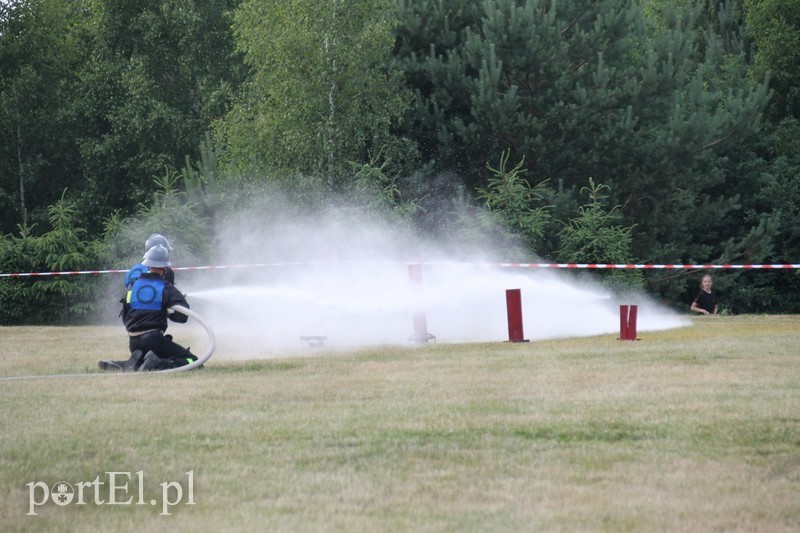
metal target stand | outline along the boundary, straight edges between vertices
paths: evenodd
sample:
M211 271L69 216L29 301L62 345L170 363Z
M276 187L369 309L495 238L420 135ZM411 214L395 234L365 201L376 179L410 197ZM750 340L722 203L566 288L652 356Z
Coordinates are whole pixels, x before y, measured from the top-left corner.
M306 346L313 349L323 348L328 340L327 330L322 326L318 324L310 324L301 331L299 339Z

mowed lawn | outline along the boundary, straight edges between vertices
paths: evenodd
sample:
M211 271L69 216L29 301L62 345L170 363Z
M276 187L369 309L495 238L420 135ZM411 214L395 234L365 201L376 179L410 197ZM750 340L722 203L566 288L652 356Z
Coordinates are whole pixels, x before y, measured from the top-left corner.
M301 356L226 362L222 348L203 371L166 375L97 376L96 361L126 347L118 327L0 328L0 377L73 373L93 375L0 381L0 526L1 530L162 531L483 531L602 530L607 531L706 530L793 531L800 529L800 316L738 316L694 319L690 327L660 332L640 332L640 342L620 342L612 335L521 344L504 343L373 348L346 354L312 350ZM58 482L69 484L73 500L64 506L55 503Z

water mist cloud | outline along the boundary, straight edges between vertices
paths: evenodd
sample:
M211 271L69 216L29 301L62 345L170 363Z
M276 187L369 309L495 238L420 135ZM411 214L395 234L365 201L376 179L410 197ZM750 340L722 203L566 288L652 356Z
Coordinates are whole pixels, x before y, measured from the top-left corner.
M227 222L220 237L220 256L227 264L293 262L300 264L217 271L179 285L187 294L190 304L208 320L218 337L218 357L245 358L285 355L303 350L303 337L325 337L325 346L333 348L408 344L413 334L412 316L416 311L425 313L429 332L440 342L454 343L507 341L505 289L521 289L525 335L530 340L613 333L619 330L619 302L605 289L554 272L541 270L525 271L495 268L481 263L494 259L490 250L479 255L467 247L449 243L446 247L425 241L407 228L353 211L330 210L310 218L289 214L273 205L267 209L242 212ZM690 322L641 296L621 302L640 304L639 331L682 327ZM408 261L425 261L422 286L410 282ZM444 256L442 250L465 249L461 257Z

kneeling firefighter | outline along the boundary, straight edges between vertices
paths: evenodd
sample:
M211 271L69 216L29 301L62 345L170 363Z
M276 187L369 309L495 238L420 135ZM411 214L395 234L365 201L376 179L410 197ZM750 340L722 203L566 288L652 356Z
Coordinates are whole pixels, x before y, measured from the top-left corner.
M133 283L123 300L122 319L128 333L131 356L127 361L99 361L98 366L104 370L143 371L163 370L192 364L197 358L190 350L174 342L171 335L164 334L168 326L168 319L178 323L186 323L189 317L178 312L168 313L167 309L174 305L189 306L183 294L171 283L164 279L166 268L170 265L168 249L159 243L147 251L142 264L148 267L148 272L141 274Z

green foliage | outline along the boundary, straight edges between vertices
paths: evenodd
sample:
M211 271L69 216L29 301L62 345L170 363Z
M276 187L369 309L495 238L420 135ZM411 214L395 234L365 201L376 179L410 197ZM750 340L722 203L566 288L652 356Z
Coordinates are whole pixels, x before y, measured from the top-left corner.
M380 0L282 1L276 0L107 0L12 0L0 3L0 263L3 271L38 271L92 265L126 267L139 259L146 235L163 231L176 245L178 261L188 263L211 253L213 228L266 188L292 198L296 214L340 203L357 206L353 213L383 211L416 224L424 235L454 236L514 259L565 252L564 233L602 221L594 237L611 243L613 230L627 230L625 256L656 262L796 262L800 252L800 92L800 14L797 2L785 0L578 0L570 3L541 0ZM91 290L73 279L0 279L4 321L61 321L85 312ZM775 273L727 273L717 281L731 312L800 309L800 277ZM646 272L648 291L681 307L697 288L693 273ZM592 249L588 240L577 239L571 250ZM598 195L579 209L581 191ZM607 185L584 187L588 175ZM585 261L612 261L611 257L585 255ZM498 168L485 164L502 152ZM511 152L520 163L509 170Z
M507 168L510 150L501 153L500 163L497 168L486 165L491 173L486 188L478 188L477 197L483 204L484 210L480 211L479 217L485 218L481 225L488 227L497 222L511 234L520 237L530 252L536 253L544 235L544 229L549 219L549 206L542 205L543 196L541 192L547 182L540 182L533 186L522 176L527 170L523 168L524 159L511 169Z
M49 216L50 230L36 240L36 246L44 267L49 271L69 271L84 270L91 267L96 258L92 246L86 239L86 230L78 226L79 212L75 203L66 200L66 191L60 200L48 208ZM96 295L94 280L85 276L80 276L76 279L62 276L58 276L34 281L33 291L35 300L43 305L50 305L57 301L61 310L57 317L62 321L69 321L73 313L79 315L88 313L93 308L91 304Z
M476 204L472 196L463 185L459 185L449 199L447 214L436 221L436 227L440 230L439 234L451 238L442 240L445 246L448 246L447 253L457 256L458 252L470 252L474 249L481 251L491 251L502 260L523 259L528 253L520 238L513 235L498 221L492 219L491 215L483 208ZM453 249L457 245L461 250ZM451 239L456 244L451 244Z
M190 199L179 187L182 175L175 171L165 170L162 177L154 180L154 190L148 203L140 203L135 216L126 218L117 213L106 221L102 250L102 258L109 264L119 268L126 268L140 261L144 252L143 247L147 237L153 233L163 234L170 242L174 249L171 259L175 264L188 264L209 257L214 244L210 236L210 221L203 214L197 202Z
M625 226L621 224L622 216L618 205L608 210L607 205L610 189L607 185L597 184L590 177L588 187L583 187L580 192L588 196L589 201L578 208L578 214L560 231L561 248L558 252L559 262L574 263L600 263L623 264L634 263L631 247L633 226ZM643 275L638 271L611 270L613 271L597 273L603 276L604 283L613 288L640 288L643 283Z
M239 0L212 1L162 0L144 3L127 0L63 2L59 0L30 0L0 4L0 139L0 231L7 231L30 213L32 222L46 222L46 207L56 201L61 190L68 185L79 193L85 227L99 227L103 218L119 208L128 212L149 193L149 180L166 166L177 169L187 154L194 155L212 119L225 113L244 68L235 58L229 12Z
M767 79L774 92L771 107L771 114L778 119L788 116L800 119L800 3L794 0L745 0L747 26L754 39L756 51L752 74L757 80Z
M48 215L46 206L56 201L65 187L81 185L76 172L79 167L78 151L74 136L75 130L66 118L66 103L74 96L69 82L81 58L80 46L72 30L73 18L78 10L74 3L57 0L29 0L0 3L0 233L12 231L17 225L34 225L47 222Z
M19 236L6 235L2 239L0 249L0 266L13 272L31 272L74 271L88 269L96 259L95 250L91 242L86 240L86 230L76 225L79 215L76 204L67 199L65 192L60 200L49 207L49 231L37 236L32 233L33 228L19 227ZM0 280L0 298L4 303L0 312L0 323L46 322L67 323L90 312L98 295L98 284L96 279L81 276L51 276Z
M769 131L755 147L757 151L746 158L748 167L744 169L752 175L746 188L741 188L742 206L739 225L744 229L739 237L724 240L720 262L759 263L796 263L800 246L800 124L796 118L786 118ZM721 280L728 305L734 313L757 312L765 309L784 312L796 312L800 307L800 277L785 271L779 272L740 273L728 274Z
M33 285L34 281L29 278L0 278L0 299L3 303L0 307L0 324L6 325L24 323L34 323L42 316L42 309L35 303ZM1 271L5 273L13 273L39 271L40 267L39 256L34 238L31 234L32 227L20 226L18 236L8 234L0 236L0 259Z
M326 2L307 0L289 3L278 0L247 0L237 10L234 24L238 46L251 70L251 75L239 102L216 128L225 141L229 157L240 166L260 162L273 169L324 176L329 187L335 188L340 178L349 172L349 160L364 164L381 152L386 159L400 164L413 154L413 147L390 133L407 107L411 95L403 86L399 72L391 67L393 3L388 0L337 0Z
M800 248L800 119L788 118L780 123L763 141L764 161L756 167L759 173L748 196L749 220L758 223L765 213L778 216L779 226L772 243L775 248L774 257L782 262L795 262Z
M418 199L405 200L398 185L397 176L386 174L390 160L379 161L374 158L368 163L362 164L351 162L352 169L354 174L346 195L348 203L354 203L362 209L377 215L386 215L408 221L422 208Z
M718 160L734 153L759 131L759 119L769 96L765 85L751 87L743 74L745 57L711 25L702 32L702 47L698 42L698 11L692 6L673 12L656 31L637 3L606 1L555 2L530 0L524 2L490 1L474 4L443 0L435 3L407 1L401 4L401 19L406 24L398 37L398 57L417 98L413 122L408 122L408 131L435 161L438 169L460 172L470 188L484 187L489 177L482 169L488 154L509 148L522 157L534 175L561 181L568 191L592 175L610 185L628 223L637 225L632 247L638 255L649 255L661 243L671 243L680 248L692 246L699 230L685 209L716 210L715 231L730 231L730 199L716 190L730 188L733 177L722 172ZM686 228L674 223L686 219Z
M221 171L219 164L220 150L213 145L210 134L208 132L200 146L200 160L194 163L189 156L186 157L185 165L181 171L181 178L186 191L187 200L200 210L203 216L211 220L211 224L225 209L231 209L235 204L237 196L235 187L237 183L230 179L230 175Z
M180 174L168 171L157 181L150 203L140 204L137 217L124 219L118 212L106 220L102 240L91 240L86 229L79 225L80 213L77 203L68 199L65 192L60 200L49 207L48 230L37 235L33 227L21 226L18 235L0 235L0 266L3 272L57 272L96 269L98 264L115 268L127 268L141 260L144 242L149 235L157 232L165 235L176 250L172 259L187 264L209 256L212 245L209 235L207 220L197 213L196 207L178 187ZM108 299L107 288L110 282L122 283L118 279L83 275L36 277L0 278L0 324L27 323L69 323L105 309L117 302Z

